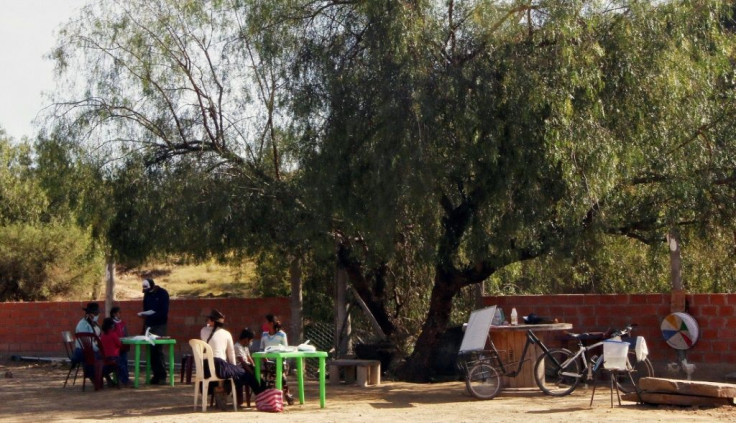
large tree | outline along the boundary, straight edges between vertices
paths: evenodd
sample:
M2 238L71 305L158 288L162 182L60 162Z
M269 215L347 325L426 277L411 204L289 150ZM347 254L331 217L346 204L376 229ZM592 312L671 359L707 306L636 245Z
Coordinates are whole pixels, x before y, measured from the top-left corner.
M733 224L734 165L733 123L733 34L723 26L731 16L726 2L550 1L410 1L323 2L309 42L304 44L300 73L304 96L315 100L308 118L323 117L324 131L309 138L312 150L305 156L305 171L327 190L320 196L344 232L360 235L361 249L347 243L344 264L357 269L355 275L381 275L373 270L390 264L399 239L409 231L420 233L423 245L431 247L434 273L427 314L412 356L405 367L407 378L423 381L440 337L450 321L454 298L464 287L482 282L507 265L568 249L581 238L595 234L615 234L651 243L660 242L669 229L681 225Z
M570 249L578 240L597 234L618 235L656 244L669 229L682 225L733 224L733 35L728 28L730 3L715 1L494 1L370 0L185 2L162 0L99 3L66 29L54 55L61 69L82 69L83 94L58 103L71 129L104 147L117 140L113 155L140 149L146 164L165 167L213 171L243 207L227 209L261 211L245 216L260 236L247 241L286 246L293 252L337 244L337 260L386 333L393 335L407 301L425 302L426 314L405 374L412 380L423 380L440 336L450 322L454 300L465 287L480 283L508 265Z

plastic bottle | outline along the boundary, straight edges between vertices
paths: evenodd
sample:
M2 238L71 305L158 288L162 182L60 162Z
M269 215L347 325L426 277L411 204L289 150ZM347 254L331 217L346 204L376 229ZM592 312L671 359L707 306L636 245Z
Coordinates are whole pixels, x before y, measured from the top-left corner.
M511 321L511 325L518 325L518 317L517 310L514 308L512 308L511 315L510 314Z

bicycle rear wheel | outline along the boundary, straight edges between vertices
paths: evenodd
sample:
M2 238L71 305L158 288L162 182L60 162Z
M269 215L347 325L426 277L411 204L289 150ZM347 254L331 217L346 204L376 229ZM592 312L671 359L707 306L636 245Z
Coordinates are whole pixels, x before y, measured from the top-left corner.
M639 380L643 377L653 377L654 375L653 366L647 357L641 361L636 361L636 353L633 351L629 351L628 356L628 362L632 368L628 372L624 371L617 372L616 381L618 388L625 393L636 392L636 390L639 385ZM630 380L628 373L632 374Z
M490 364L481 362L471 368L467 375L466 384L468 390L475 398L487 400L493 398L500 392L501 386L501 379L499 373Z
M562 367L565 362L573 356L572 352L566 349L551 349L548 354L544 353L537 359L534 369L534 374L535 380L539 388L546 394L553 396L564 396L570 394L577 386L580 380L580 366L577 360L572 360Z

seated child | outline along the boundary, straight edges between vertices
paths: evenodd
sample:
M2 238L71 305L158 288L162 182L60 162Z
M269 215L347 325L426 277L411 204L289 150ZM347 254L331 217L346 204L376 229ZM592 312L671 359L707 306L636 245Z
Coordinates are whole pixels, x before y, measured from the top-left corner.
M117 364L119 357L122 344L119 336L115 330L115 321L109 317L103 320L102 328L102 334L100 335L100 339L105 358L105 361ZM110 377L111 370L110 366L106 366L103 369L103 373L110 386L115 385Z
M249 351L254 335L250 329L246 328L241 332L237 343L234 346L236 361L247 371L254 374L254 362ZM243 390L241 385L236 393L238 404L243 405ZM247 390L247 398L248 406L250 403L250 396L251 392Z
M235 350L236 360L247 370L253 370L253 366L254 362L250 354L249 348L254 338L254 333L250 329L246 328L241 333L238 341L235 346Z
M128 357L129 345L125 344L122 344L118 358L118 379L121 385L126 386L130 386L128 367ZM122 320L120 307L116 306L110 310L110 316L113 320L115 324L114 330L120 338L127 337L128 335L126 323Z

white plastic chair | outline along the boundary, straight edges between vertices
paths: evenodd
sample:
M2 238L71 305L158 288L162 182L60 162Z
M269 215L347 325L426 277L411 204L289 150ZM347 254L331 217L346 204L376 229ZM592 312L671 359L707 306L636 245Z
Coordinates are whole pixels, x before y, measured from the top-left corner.
M214 382L225 381L225 379L220 379L216 374L214 362L214 356L213 351L210 345L203 341L198 339L192 339L188 341L192 349L195 369L194 384L194 409L196 412L199 392L200 383L202 387L202 410L204 413L207 409L208 395L208 390L210 382ZM236 388L234 380L230 377L231 387L231 391L234 410L237 411ZM207 360L209 369L210 377L205 379L204 364L204 360Z
M617 339L610 339L603 342L603 369L610 373L611 407L613 407L613 392L616 391L619 407L621 404L621 398L617 387L615 381L618 376L618 372L625 372L630 379L633 385L635 385L630 371L631 367L628 361L628 353L630 345L628 342L623 342ZM592 405L596 389L595 380L590 402L590 407Z

